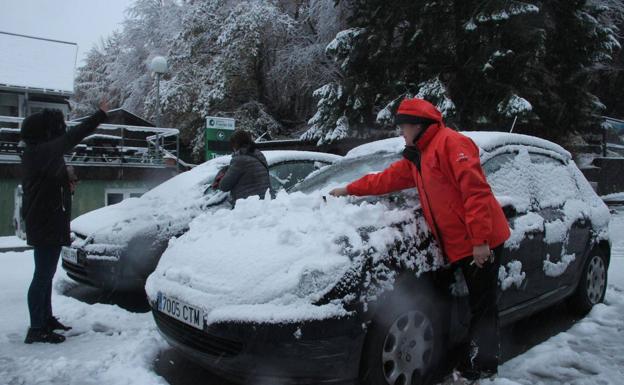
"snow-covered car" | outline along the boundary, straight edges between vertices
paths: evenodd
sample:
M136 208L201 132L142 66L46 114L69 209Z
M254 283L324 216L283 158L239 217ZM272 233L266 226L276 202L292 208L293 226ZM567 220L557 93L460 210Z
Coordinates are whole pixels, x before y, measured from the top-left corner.
M106 206L79 216L71 222L72 246L62 248L62 265L69 277L81 283L110 290L142 290L147 277L154 269L170 238L183 234L188 228L189 222L200 213L223 207L230 207L227 193L216 190L210 187L218 171L230 162L231 156L223 156L208 161L157 186L139 198L130 198L114 205ZM268 163L272 190L289 189L312 172L335 162L340 156L325 153L301 151L263 151Z
M145 287L159 331L172 346L210 369L233 380L272 378L268 383L342 383L360 381L364 384L421 384L433 374L443 356L466 336L468 320L467 290L461 273L448 268L424 221L414 188L380 197L359 198L322 196L330 190L368 173L381 171L401 157L404 141L400 137L359 146L335 164L311 175L288 194L280 194L272 201L242 200L234 210L217 210L194 219L187 234L172 241ZM482 167L508 219L513 234L504 247L499 274L501 323L506 324L566 299L583 313L604 299L610 254L608 234L609 212L564 149L552 142L524 135L488 132L467 132L479 147Z

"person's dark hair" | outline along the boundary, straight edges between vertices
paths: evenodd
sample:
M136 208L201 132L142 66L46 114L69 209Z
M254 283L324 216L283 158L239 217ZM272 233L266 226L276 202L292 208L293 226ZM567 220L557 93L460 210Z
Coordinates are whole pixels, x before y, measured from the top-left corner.
M251 151L255 150L255 143L252 139L251 135L247 131L243 130L236 130L230 138L230 143L233 149L236 150L243 148L247 148Z
M30 115L22 121L21 132L22 140L28 144L34 144L48 141L56 138L64 134L66 130L66 127L63 112L57 109L45 109L41 111Z

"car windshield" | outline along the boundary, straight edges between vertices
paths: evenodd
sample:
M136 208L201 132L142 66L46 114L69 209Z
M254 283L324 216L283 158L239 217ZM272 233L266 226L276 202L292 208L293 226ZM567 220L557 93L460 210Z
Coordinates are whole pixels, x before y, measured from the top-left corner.
M298 191L308 193L316 190L325 189L331 186L338 186L347 184L367 174L382 171L392 163L400 159L401 155L397 153L376 153L356 158L346 158L330 166L323 169L317 173L312 175L294 187L292 191Z

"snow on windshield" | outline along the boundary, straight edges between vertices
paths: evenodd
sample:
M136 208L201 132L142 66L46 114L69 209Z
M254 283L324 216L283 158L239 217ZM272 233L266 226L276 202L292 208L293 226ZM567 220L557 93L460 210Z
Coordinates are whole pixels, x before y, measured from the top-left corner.
M301 183L294 188L294 191L310 192L316 190L330 191L330 187L336 187L343 186L367 174L381 172L392 163L400 159L400 155L389 153L378 153L356 158L349 158L347 157L331 166L312 174Z
M321 190L311 194L280 192L274 200L260 200L254 197L238 201L234 210L221 209L202 215L192 222L188 233L171 241L156 270L147 280L146 290L151 300L156 300L159 291L203 308L208 323L230 320L265 322L281 322L344 316L347 312L340 300L321 305L314 304L336 284L354 263L361 263L361 258L371 258L378 262L388 257L388 249L410 237L422 239L429 234L423 220L416 225L413 205L406 209L391 208L382 202L372 203L346 198L323 197ZM397 258L405 265L422 272L438 267L442 264L440 256L432 262L431 248L423 251L409 250ZM391 225L405 222L403 227Z

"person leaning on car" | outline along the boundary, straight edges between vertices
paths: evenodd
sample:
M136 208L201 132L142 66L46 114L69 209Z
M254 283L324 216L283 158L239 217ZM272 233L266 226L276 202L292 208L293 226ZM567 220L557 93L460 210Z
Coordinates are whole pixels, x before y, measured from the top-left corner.
M332 190L330 194L334 196L355 195L379 195L413 187L417 187L425 219L448 261L462 269L469 291L471 318L468 343L457 370L465 379L472 380L493 375L497 372L499 351L497 293L497 281L500 253L503 243L510 237L510 230L502 209L495 198L481 168L478 148L471 139L445 126L440 111L430 103L421 99L405 99L400 104L395 119L406 142L402 159L392 164L383 172L367 175L343 187Z
M34 248L35 271L27 296L30 319L30 327L24 342L29 343L37 342L60 343L66 338L53 330L70 330L53 316L51 305L52 280L56 270L62 246L70 246L71 195L74 186L64 160L64 154L73 148L96 129L98 125L106 120L108 108L107 101L101 101L100 110L79 125L66 130L63 113L56 109L47 109L33 114L24 119L21 129L21 136L26 145L22 157L22 178L23 196L22 215L26 224L27 243Z
M256 195L263 199L267 191L270 190L270 181L267 161L262 152L257 149L249 133L243 130L237 130L231 135L230 142L234 152L232 156L230 164L228 168L219 173L215 181L214 186L223 191L230 192L231 201L233 207L238 199L244 199L248 197Z

